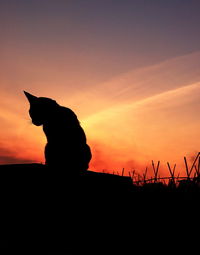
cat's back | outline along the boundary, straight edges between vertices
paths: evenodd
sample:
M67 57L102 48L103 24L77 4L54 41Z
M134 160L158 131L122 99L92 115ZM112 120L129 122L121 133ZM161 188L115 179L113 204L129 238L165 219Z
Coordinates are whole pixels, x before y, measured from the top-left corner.
M67 124L65 125L76 127L74 126L79 126L80 124L76 115L71 109L63 106L58 106L55 112L55 116L54 117L58 124Z
M53 142L59 141L60 143L63 142L67 141L75 144L80 143L86 143L86 138L85 134L75 113L70 109L66 107L62 106L58 106L55 112L51 116L51 117L48 122L43 125L43 129L47 137L48 142L55 141Z
M61 106L60 109L60 115L59 117L61 122L60 122L62 126L62 130L64 127L64 133L68 133L67 137L69 135L74 139L74 143L86 143L86 136L84 131L80 124L80 123L75 113L70 109L66 107Z

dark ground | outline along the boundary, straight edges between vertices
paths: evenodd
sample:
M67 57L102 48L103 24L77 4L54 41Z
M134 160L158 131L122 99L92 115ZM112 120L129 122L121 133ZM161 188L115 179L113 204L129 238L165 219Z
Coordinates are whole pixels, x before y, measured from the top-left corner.
M169 187L158 183L146 185L140 187L133 185L130 178L90 172L80 175L70 175L59 169L50 170L45 166L37 164L28 165L0 165L1 231L1 249L6 251L2 254L114 254L130 254L147 253L161 254L165 252L180 251L183 247L185 252L189 249L189 254L193 254L191 249L196 248L197 230L199 226L199 202L200 189L198 185L192 185L176 188Z

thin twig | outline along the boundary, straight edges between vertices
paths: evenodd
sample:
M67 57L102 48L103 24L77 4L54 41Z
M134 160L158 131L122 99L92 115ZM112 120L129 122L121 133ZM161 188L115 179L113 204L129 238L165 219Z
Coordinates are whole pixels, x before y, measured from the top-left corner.
M184 159L186 170L187 178L190 179L190 174L188 168L187 160L185 156Z
M199 158L200 152L199 152L196 157L193 163L189 173L189 177L191 175L193 168L198 158Z

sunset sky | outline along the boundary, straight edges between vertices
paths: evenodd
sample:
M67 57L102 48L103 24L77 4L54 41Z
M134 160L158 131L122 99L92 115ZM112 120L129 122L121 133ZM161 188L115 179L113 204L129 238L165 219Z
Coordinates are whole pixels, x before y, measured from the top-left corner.
M177 164L180 172L182 171L183 157L187 155L189 162L200 149L200 141L199 137L200 123L200 1L196 0L64 0L0 0L0 122L1 126L0 141L0 164L15 163L44 162L43 152L46 140L41 127L33 126L28 115L29 105L22 91L25 90L35 95L53 98L60 104L70 108L75 111L86 133L93 155L89 169L97 171L120 171L124 166L126 173L134 169L142 173L152 160L161 161L161 174L166 175L166 161Z

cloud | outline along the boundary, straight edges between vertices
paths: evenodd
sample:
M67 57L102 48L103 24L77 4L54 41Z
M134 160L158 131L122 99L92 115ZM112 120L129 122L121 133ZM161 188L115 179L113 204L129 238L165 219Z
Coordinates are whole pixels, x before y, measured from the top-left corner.
M30 160L26 158L19 158L13 155L14 156L4 156L0 155L0 164L21 164L36 163L32 160Z
M177 163L181 162L184 155L199 148L200 144L199 140L197 139L200 126L198 115L200 108L199 98L200 92L200 81L199 83L191 84L174 89L169 90L155 95L136 102L128 103L121 103L102 111L92 115L83 122L86 128L88 134L95 142L95 147L99 144L98 150L101 160L98 166L102 164L106 165L104 161L110 161L110 165L122 167L131 168L135 165L140 169L144 170L146 164L152 160L160 160L165 163L168 161ZM102 141L106 144L102 146Z
M0 147L0 164L18 164L33 163L33 161L29 159L28 160L25 156L24 158L22 157L17 156L15 152L11 150L7 149L9 148L4 148Z
M67 92L62 94L62 97L60 101L63 105L67 105L76 111L81 118L84 119L112 107L121 107L122 104L128 104L133 103L170 91L192 84L196 83L200 81L200 51L198 51L193 53L169 59L153 65L135 69L132 70L114 77L102 83L95 84L92 86L78 90L72 96Z

